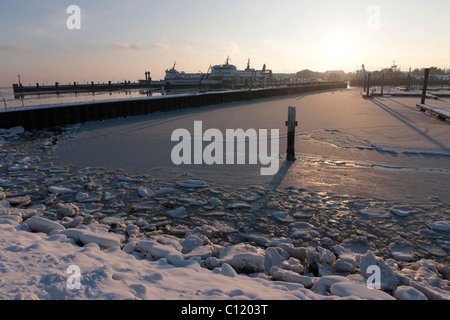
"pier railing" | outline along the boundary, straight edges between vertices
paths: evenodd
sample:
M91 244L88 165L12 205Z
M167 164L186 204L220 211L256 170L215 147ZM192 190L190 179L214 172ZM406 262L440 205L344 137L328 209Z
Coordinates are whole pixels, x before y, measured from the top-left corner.
M334 83L318 84L313 85L262 89L202 93L174 96L167 96L109 101L86 102L84 103L28 107L0 112L0 128L9 128L21 126L26 130L36 130L66 125L96 121L157 113L222 104L255 99L260 99L278 96L304 93L334 89L347 88L347 83L338 82Z

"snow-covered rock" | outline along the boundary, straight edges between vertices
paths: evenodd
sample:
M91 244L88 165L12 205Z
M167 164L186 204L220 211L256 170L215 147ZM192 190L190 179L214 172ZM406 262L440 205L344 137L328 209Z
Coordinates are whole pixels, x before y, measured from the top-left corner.
M275 266L273 266L270 270L270 275L274 278L272 279L276 280L297 283L303 284L302 285L307 288L311 288L314 284L314 281L312 277L305 276L299 275L299 274L289 270L284 270L279 268Z
M450 231L450 225L448 222L444 221L436 221L438 222L431 223L429 224L430 228L437 231L441 231L446 232Z
M136 246L136 249L146 253L148 259L152 260L153 259L158 260L164 258L171 264L177 266L181 266L185 264L185 261L183 255L171 245L164 245L154 241L148 240L139 242Z
M308 223L304 222L297 222L289 225L289 234L294 238L314 238L319 236L319 233L317 229L312 225Z
M358 211L360 214L366 217L373 218L390 218L393 216L392 215L388 210L377 208L366 208L368 209L363 209Z
M430 195L428 198L429 201L436 202L440 202L442 201L439 197L434 195Z
M25 208L29 206L31 202L31 197L29 196L23 196L19 197L16 197L7 199L11 206L19 208Z
M0 205L0 216L16 215L21 217L21 218L25 220L35 215L41 214L43 210L33 209L11 208L8 202L2 202Z
M219 274L229 277L233 278L237 276L237 274L233 267L232 267L227 263L223 263L221 266L214 269L213 272Z
M437 287L434 287L429 284L425 282L412 281L410 285L425 295L428 300L450 300L450 296L449 291L444 291L444 290Z
M89 198L89 194L86 192L78 192L76 195L75 199L78 201L82 201Z
M257 253L248 252L246 253L235 254L232 258L226 261L228 263L235 269L237 273L258 273L264 271L264 255Z
M172 217L178 219L182 219L186 218L190 215L184 207L181 207L174 210L171 215Z
M308 211L304 210L306 211L299 211L293 214L293 217L298 218L311 218L315 213L315 211Z
M138 226L134 225L128 225L125 230L126 230L127 235L131 237L134 236L138 236L140 231Z
M222 204L221 200L220 200L217 198L213 198L215 197L209 199L209 204L215 207L217 207L221 205Z
M393 257L398 261L404 261L406 262L415 260L415 255L413 246L408 242L404 240L400 239L397 239L389 245L389 250Z
M413 287L401 285L402 286L398 286L396 290L394 295L397 300L428 300L426 296L421 292Z
M331 294L342 297L351 297L353 296L361 299L368 300L395 300L395 298L388 294L382 291L374 289L370 289L366 286L357 283L349 282L339 282L334 284L330 288Z
M135 190L137 190L138 195L145 198L145 197L149 197L151 194L151 193L147 188L143 187L139 187Z
M196 248L203 245L203 240L199 237L195 235L191 234L187 236L186 236L184 240L180 243L183 249L182 250L183 254L184 252L185 254L190 252Z
M25 221L26 224L32 231L37 232L49 233L53 231L58 231L65 230L65 227L63 226L59 223L40 216L33 216Z
M342 256L333 263L332 266L335 271L339 273L351 273L355 272L357 264L358 263L354 260L352 256Z
M310 289L317 293L325 296L328 292L329 294L331 286L337 283L351 281L346 277L338 275L329 275L327 276L323 276L318 279L315 281L313 287Z
M264 272L264 251L261 250L250 245L242 244L230 246L222 249L219 256L220 260L217 260L218 265L225 263L229 264L235 269L237 273L249 273Z
M272 217L274 217L278 222L285 223L291 223L294 221L293 217L289 215L289 213L281 211L277 212L273 212L271 213Z
M287 260L282 261L282 269L289 270L293 271L299 274L302 274L304 271L304 267L300 262L299 260L293 257L291 257Z
M227 206L227 209L233 210L238 209L252 209L253 207L252 205L245 203L232 203Z
M58 212L64 217L72 217L79 213L79 207L72 203L59 203L57 206Z
M261 195L253 193L254 192L249 191L242 196L243 200L247 201L248 202L253 202L260 199L261 197Z
M190 180L186 181L178 182L176 184L181 187L188 188L202 188L207 187L207 186L204 181L200 180Z
M73 239L78 243L85 245L89 243L95 243L100 247L106 249L114 247L120 247L122 236L115 234L106 232L102 232L94 231L89 228L85 226L82 226L77 228L72 229L68 229L58 232L59 234L63 234L69 238Z
M61 195L73 193L77 193L77 191L70 188L65 187L61 186L49 186L48 189L48 191L56 195Z
M419 212L410 206L396 206L390 209L390 211L396 215L399 216L403 217L418 213Z
M172 188L162 188L157 190L156 195L159 196L173 193L174 191L174 189Z
M268 271L274 266L278 267L282 267L285 260L285 259L276 248L269 248L265 250L264 259L264 268L267 274Z
M21 216L17 215L9 215L7 216L0 216L0 224L18 225L19 224L23 221L22 220Z

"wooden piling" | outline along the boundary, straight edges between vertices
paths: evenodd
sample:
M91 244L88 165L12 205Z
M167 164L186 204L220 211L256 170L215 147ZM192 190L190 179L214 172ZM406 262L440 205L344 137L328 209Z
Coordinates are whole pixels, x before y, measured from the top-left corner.
M287 152L287 161L294 161L296 160L295 153L295 127L299 124L296 120L296 108L292 106L290 106L288 110L288 119L286 122L286 126L288 127L288 131Z
M425 69L425 75L423 88L422 93L421 104L425 104L427 90L428 84L429 75L430 71L430 68L426 68L428 69Z
M370 81L371 75L372 74L368 73L367 78L367 90L366 97L370 97Z

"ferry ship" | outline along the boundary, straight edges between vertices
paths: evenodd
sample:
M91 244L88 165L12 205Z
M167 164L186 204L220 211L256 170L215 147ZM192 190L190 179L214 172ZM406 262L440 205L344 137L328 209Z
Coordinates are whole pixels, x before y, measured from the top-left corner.
M230 61L229 56L223 65L217 65L210 67L207 73L186 73L183 71L176 70L176 61L172 68L166 70L166 75L163 82L166 87L190 87L213 86L223 86L224 88L247 87L256 87L264 86L271 83L272 79L272 74L271 70L266 70L266 65L264 65L262 70L256 70L250 67L250 58L248 61L246 70L238 70L237 67L229 63Z
M184 71L180 71L176 70L176 61L172 68L165 71L166 73L164 80L164 84L167 86L200 86L202 81L206 78L207 75L200 73L185 73Z
M248 61L246 70L238 70L237 67L229 63L229 56L225 63L226 64L213 66L209 78L213 80L222 80L225 86L242 87L253 87L264 86L272 82L272 70L266 70L266 67L265 63L261 71L250 67L250 58Z

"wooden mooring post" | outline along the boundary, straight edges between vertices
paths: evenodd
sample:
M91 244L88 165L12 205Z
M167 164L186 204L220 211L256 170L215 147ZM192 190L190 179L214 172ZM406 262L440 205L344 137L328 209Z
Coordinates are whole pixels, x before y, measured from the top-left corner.
M367 79L367 74L365 74L364 79L364 88L363 92L367 92L366 91L367 85L366 87Z
M296 160L295 153L295 127L298 126L298 122L296 120L296 108L292 106L290 106L288 112L288 121L286 121L286 126L288 127L288 131L287 152L287 158L285 158L289 161L294 161Z
M427 90L428 84L429 75L430 71L430 68L426 68L428 69L425 69L425 73L424 82L422 93L421 104L425 104Z
M367 78L367 88L366 97L370 97L370 81L371 75L372 74L368 73Z

